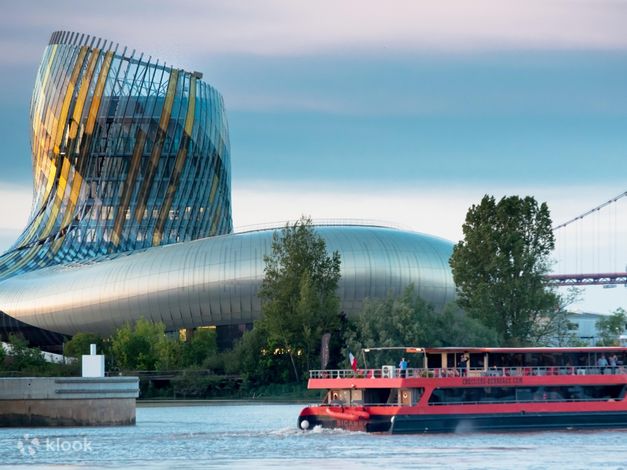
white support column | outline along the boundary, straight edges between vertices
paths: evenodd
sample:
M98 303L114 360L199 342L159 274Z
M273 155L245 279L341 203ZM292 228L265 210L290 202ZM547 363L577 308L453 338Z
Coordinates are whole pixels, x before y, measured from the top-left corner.
M82 355L82 377L105 377L105 364L104 355L100 355L96 354L96 344L90 344L90 355Z

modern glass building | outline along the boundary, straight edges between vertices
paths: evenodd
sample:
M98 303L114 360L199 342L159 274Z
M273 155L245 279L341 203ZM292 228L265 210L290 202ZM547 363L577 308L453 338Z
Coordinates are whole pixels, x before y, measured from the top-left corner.
M212 325L220 327L248 324L259 317L261 308L257 295L263 276L263 257L271 250L272 229L232 234L229 137L222 96L201 80L202 74L177 69L111 42L76 33L56 32L51 37L38 72L31 105L34 200L28 225L11 249L0 257L0 336L19 330L35 344L58 345L63 336L86 330L106 335L125 322L143 318L164 322L169 330ZM418 293L438 310L454 297L454 285L448 264L452 243L422 234L373 225L326 225L316 227L330 251L338 250L342 258L340 292L342 307L347 314L358 314L365 299L399 293L412 282Z
M51 37L36 78L31 104L31 129L34 199L28 225L11 249L0 258L0 280L46 266L89 259L102 255L191 240L228 233L232 230L230 195L230 163L228 129L221 94L201 80L202 74L177 69L113 43L78 33L56 32Z

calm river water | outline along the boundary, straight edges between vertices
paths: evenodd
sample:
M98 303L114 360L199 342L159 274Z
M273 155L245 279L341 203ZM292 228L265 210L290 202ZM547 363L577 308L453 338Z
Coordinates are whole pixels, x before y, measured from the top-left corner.
M44 468L58 465L89 468L104 467L147 468L221 468L254 469L320 468L330 469L436 468L445 467L475 469L586 469L609 468L627 470L627 431L585 431L491 434L480 433L400 436L378 435L331 430L300 431L296 429L296 418L303 405L255 404L219 404L192 406L141 407L137 409L137 425L133 427L0 429L0 466L34 465Z

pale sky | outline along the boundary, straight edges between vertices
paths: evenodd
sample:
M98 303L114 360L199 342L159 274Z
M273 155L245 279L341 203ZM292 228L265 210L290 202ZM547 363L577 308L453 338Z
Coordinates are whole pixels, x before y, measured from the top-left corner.
M613 0L439 1L339 1L295 2L287 0L259 1L109 1L104 9L101 2L56 1L4 2L0 22L0 169L0 250L8 247L24 226L30 206L31 176L28 111L34 76L51 32L61 29L83 32L113 40L182 68L204 72L204 79L223 93L230 125L234 224L240 226L295 219L304 213L315 218L376 219L457 241L467 208L485 195L529 194L549 203L555 223L563 222L627 189L627 2ZM625 270L627 250L605 233L612 229L624 241L627 229L617 221L627 221L627 200L612 213L592 219L594 245L611 247L604 251L587 246L578 263L592 270ZM603 313L627 304L627 288L590 290L578 308ZM556 269L578 267L575 256L558 247ZM573 237L592 228L573 229Z

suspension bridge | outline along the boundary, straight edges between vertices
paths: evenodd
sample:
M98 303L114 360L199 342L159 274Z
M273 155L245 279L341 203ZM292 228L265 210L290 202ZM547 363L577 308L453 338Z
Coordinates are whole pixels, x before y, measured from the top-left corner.
M627 249L624 242L627 238L627 191L626 191L573 218L553 227L553 231L556 239L555 262L553 273L547 276L552 285L563 286L601 285L607 288L614 288L621 284L627 286Z

